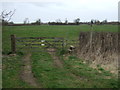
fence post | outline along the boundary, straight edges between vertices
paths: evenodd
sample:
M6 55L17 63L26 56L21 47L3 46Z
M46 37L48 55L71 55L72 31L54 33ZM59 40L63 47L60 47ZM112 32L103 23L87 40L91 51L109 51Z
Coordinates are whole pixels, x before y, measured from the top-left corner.
M11 35L11 50L12 54L15 54L16 52L16 39L15 41L16 37L15 35Z
M62 39L62 49L64 49L64 39Z

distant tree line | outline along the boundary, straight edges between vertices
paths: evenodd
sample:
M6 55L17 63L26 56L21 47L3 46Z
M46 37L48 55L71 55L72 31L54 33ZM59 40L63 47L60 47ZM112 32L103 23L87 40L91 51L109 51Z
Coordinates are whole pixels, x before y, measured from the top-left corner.
M59 19L56 20L56 22L48 22L48 25L80 25L80 18L76 18L78 19L75 19L73 23L68 22L67 18L65 21L66 22L61 22L61 20Z
M47 25L75 25L86 24L91 25L96 24L96 25L111 24L120 24L120 22L108 22L107 19L106 19L102 21L98 21L100 20L93 19L89 22L80 22L80 18L73 19L75 20L73 22L69 22L67 19L67 17L64 22L60 22L62 21L59 19L55 20L57 21L45 23L41 22L41 19L40 18L38 19L34 22L31 22L30 24L29 18L25 18L22 24L15 24L14 22L10 21L16 10L15 8L13 11L8 11L10 12L5 11L5 10L1 12L0 17L0 24L5 25L14 25L15 26L20 25L18 26L25 25L44 25L42 24Z

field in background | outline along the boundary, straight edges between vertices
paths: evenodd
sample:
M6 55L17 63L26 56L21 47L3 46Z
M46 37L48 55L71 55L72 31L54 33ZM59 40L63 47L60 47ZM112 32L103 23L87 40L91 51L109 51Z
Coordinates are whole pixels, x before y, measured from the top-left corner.
M35 76L38 80L38 82L42 83L43 87L56 88L61 88L59 87L67 88L74 87L78 88L83 87L83 88L90 87L96 88L96 87L100 88L98 87L116 88L117 86L117 79L111 73L104 71L104 69L98 66L99 68L99 70L95 70L89 67L88 66L88 65L83 63L83 60L78 59L75 55L69 55L63 56L63 53L61 54L56 55L61 58L61 59L64 63L64 68L60 69L53 66L53 61L51 55L46 52L42 53L41 51L40 53L36 52L38 53L33 53L32 58L31 56L32 68L33 72ZM8 56L7 54L11 51L10 47L10 36L11 34L15 34L18 37L63 37L70 40L73 39L78 39L79 37L79 33L82 31L87 32L85 31L90 31L90 29L91 29L89 25L69 26L51 26L44 25L40 26L4 26L3 28L2 35L2 47L3 51L2 52L4 57L3 60L3 74L5 74L3 77L3 87L33 87L20 80L19 76L22 64L23 63L22 60L23 55L20 55L23 53L19 53L18 56ZM118 30L118 26L116 25L94 25L93 28L94 31L117 32ZM78 80L79 78L80 75L82 80ZM17 80L16 81L16 82L13 81ZM10 83L13 82L15 83Z
M55 25L51 26L43 25L41 26L7 26L3 27L2 35L3 39L2 37L3 43L2 41L3 49L3 53L7 53L10 52L10 36L11 34L15 34L18 37L32 37L30 36L35 37L64 37L66 39L78 39L79 37L79 33L82 31L90 31L91 28L90 25L82 25L76 26L78 25L74 26L53 26ZM93 28L94 31L104 31L109 32L107 31L112 32L117 32L118 30L118 26L116 25L94 25Z

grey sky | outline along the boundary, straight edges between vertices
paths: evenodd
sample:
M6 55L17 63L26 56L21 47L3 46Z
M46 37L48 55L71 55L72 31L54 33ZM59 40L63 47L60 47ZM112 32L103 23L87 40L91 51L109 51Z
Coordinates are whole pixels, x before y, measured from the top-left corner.
M118 9L118 20L120 23L120 2L119 0Z
M31 22L36 21L39 17L43 22L54 21L57 19L61 19L61 21L65 21L65 17L66 19L67 17L68 21L72 21L76 18L80 18L82 22L83 21L90 21L92 19L97 19L101 21L105 19L107 19L109 21L117 21L118 19L118 4L119 0L43 0L35 1L21 2L11 1L9 0L9 2L6 0L0 2L1 4L2 2L2 9L0 11L5 10L7 11L16 9L16 11L14 15L11 20L11 21L18 22L18 23L21 22L21 23L23 22L25 18L29 18L30 23Z

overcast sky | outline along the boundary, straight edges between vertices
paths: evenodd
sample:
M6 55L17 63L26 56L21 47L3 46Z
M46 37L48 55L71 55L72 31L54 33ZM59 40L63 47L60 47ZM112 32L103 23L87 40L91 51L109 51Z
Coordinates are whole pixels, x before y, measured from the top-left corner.
M118 4L119 0L41 0L37 1L33 0L26 2L25 2L22 0L22 2L14 1L9 0L9 2L6 0L1 0L0 3L1 5L2 3L2 10L1 8L0 12L4 10L8 11L16 9L16 11L11 20L11 21L19 23L23 23L23 22L25 18L29 18L30 23L31 22L35 21L40 18L42 22L56 21L56 19L61 19L61 21L65 21L66 17L67 19L67 20L72 22L74 19L79 18L82 20L80 21L90 21L92 19L97 19L101 21L105 19L107 19L109 21L118 21Z

